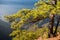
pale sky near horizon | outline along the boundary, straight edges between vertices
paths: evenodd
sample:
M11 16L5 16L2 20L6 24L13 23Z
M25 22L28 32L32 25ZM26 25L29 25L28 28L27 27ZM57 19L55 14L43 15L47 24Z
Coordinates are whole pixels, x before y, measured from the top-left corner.
M4 15L8 15L14 13L15 13L19 10L23 8L33 8L34 7L34 3L38 1L39 0L0 0L0 19L4 19L3 18Z

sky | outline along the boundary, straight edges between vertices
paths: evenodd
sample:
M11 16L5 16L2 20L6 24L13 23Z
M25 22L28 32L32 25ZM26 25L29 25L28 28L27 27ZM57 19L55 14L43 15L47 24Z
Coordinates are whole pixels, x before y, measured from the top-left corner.
M34 7L34 3L38 1L39 0L0 0L0 19L4 20L2 19L4 19L3 16L5 15L9 15L17 12L17 11L22 9L23 8L30 8L30 9Z

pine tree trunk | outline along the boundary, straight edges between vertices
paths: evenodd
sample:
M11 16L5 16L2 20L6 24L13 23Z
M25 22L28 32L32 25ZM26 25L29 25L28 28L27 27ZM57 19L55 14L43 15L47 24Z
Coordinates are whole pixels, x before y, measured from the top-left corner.
M50 32L49 33L49 37L53 37L54 36L53 32L54 20L55 15L54 14L50 14L50 18L49 16L50 20L50 24L49 28ZM56 7L57 3L57 0L52 0L51 2L54 7Z
M57 31L60 19L60 16L57 16L57 24L55 29L54 36L56 36L57 35Z
M50 32L49 33L49 37L53 37L53 32L54 20L54 15L52 14L50 14L50 18L49 16L50 20L49 30Z

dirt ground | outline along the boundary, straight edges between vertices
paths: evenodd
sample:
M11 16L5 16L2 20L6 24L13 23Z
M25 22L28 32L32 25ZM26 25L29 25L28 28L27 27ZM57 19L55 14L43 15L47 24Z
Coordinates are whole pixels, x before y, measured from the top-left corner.
M58 36L46 39L44 39L40 37L36 40L60 40L60 34L59 32Z

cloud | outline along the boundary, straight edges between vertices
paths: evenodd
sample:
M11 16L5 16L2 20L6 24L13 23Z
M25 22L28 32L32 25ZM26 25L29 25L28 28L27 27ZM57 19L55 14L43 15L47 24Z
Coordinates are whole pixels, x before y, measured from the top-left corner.
M6 15L9 15L15 13L19 10L23 8L33 8L33 5L28 5L30 6L26 5L0 5L0 16L2 17Z

